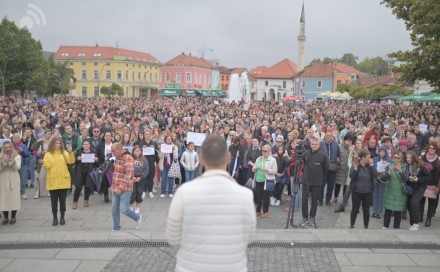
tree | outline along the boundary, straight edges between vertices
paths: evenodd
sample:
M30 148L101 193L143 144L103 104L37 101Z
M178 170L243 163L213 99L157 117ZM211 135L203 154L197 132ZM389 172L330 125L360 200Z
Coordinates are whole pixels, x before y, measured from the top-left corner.
M341 84L337 87L336 92L338 92L342 93L346 92L350 93L350 92L354 90L354 89L351 85L347 84Z
M370 74L378 76L384 76L389 74L390 73L389 66L387 61L380 57L375 57L373 58L366 58L361 62L358 64L357 68L362 71L367 73Z
M122 87L115 83L111 83L113 84L110 86L105 86L101 87L100 93L104 95L111 96L116 95L123 96L124 93Z
M440 22L438 19L440 15L439 3L438 0L425 0L421 1L407 0L383 0L383 4L392 9L393 14L399 19L404 20L407 30L410 31L410 37L414 48L412 50L395 52L388 55L402 63L392 70L402 73L402 78L407 81L412 82L418 79L422 79L427 81L439 91L440 91L440 33Z
M355 56L351 53L345 53L341 58L339 61L342 63L346 64L350 66L355 67L357 66L358 57Z
M48 96L52 96L55 94L59 94L63 93L68 90L73 88L75 86L71 86L71 80L76 81L74 77L74 70L68 67L68 61L62 62L54 62L54 54L50 54L48 61L48 82L46 91L41 93Z
M5 16L0 25L0 67L2 80L4 81L6 91L16 90L20 90L23 96L26 90L35 90L40 91L45 89L47 82L47 62L43 56L41 43L33 39L29 31L25 28L19 29L14 22L10 21Z
M322 60L318 58L316 59L312 59L312 62L311 60L310 65L321 63L322 63Z

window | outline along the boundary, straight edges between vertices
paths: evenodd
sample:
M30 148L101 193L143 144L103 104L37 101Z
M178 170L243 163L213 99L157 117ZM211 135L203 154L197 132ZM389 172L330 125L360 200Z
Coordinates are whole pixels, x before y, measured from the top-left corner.
M122 80L122 71L118 70L117 73L117 80Z
M268 81L265 81L265 86L268 86Z
M87 71L86 70L82 70L81 73L81 79L86 80L87 78Z
M99 87L95 86L94 89L94 97L98 97L99 95Z
M82 89L82 97L87 97L87 87L83 86Z
M155 82L159 81L158 80L158 75L159 74L155 73Z
M283 81L283 87L285 90L286 86L286 81Z
M138 80L141 80L141 72L138 72Z
M306 85L305 80L303 80L302 83L302 87L305 87Z
M341 80L337 80L337 86L338 86L342 83Z
M99 79L99 71L98 70L94 70L94 79L97 80Z
M195 78L194 83L197 84L198 82L198 76L196 72L195 75L194 80Z
M226 76L226 80L228 81L229 80L229 76Z
M207 77L205 73L204 78L204 83L206 86L207 82Z
M145 72L144 75L144 77L143 77L146 82L147 80L147 76L148 72Z
M170 73L166 72L168 73L165 73L165 82L169 83L170 81Z
M192 74L188 72L187 74L186 72L186 81L187 83L191 83L192 79Z
M318 88L322 88L322 81L320 80L317 81L317 86Z
M106 63L106 66L110 66L110 63Z
M202 84L202 75L199 75L199 79L198 83L201 84Z
M176 77L175 81L177 82L181 82L181 74L179 71L177 74L176 72Z
M94 66L98 66L98 62L94 62Z
M82 62L82 66L86 66L86 62Z
M106 79L109 79L107 80L111 79L111 71L110 70L106 70Z
M129 73L127 70L125 73L125 80L128 80L129 78Z
M222 81L224 81L224 75L222 75L221 78Z
M132 75L132 79L134 82L135 78L135 72L133 70Z
M152 73L150 73L149 76L149 80L151 83L152 79Z

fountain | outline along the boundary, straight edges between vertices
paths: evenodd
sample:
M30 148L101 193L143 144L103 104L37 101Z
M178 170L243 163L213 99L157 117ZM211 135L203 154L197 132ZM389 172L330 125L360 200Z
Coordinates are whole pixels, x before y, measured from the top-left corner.
M230 78L229 88L228 93L228 100L230 104L233 101L238 102L242 100L242 99L247 102L251 101L250 100L250 92L249 83L246 72L243 72L240 77L238 74L232 74Z

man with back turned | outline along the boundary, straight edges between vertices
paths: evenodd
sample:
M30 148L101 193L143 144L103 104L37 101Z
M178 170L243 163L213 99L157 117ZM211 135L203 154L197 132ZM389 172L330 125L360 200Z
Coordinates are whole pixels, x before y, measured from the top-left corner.
M176 271L205 271L213 272L218 271L225 272L229 271L240 272L247 272L247 258L246 249L251 237L255 233L256 223L256 217L252 191L245 187L239 185L225 170L230 158L225 140L219 136L208 136L202 146L200 161L205 169L204 174L194 180L179 187L171 203L168 215L166 233L169 243L178 248L176 259Z

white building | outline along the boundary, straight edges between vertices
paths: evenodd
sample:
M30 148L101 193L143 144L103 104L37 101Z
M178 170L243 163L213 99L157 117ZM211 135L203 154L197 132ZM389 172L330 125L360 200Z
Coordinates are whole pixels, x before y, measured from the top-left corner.
M434 89L427 81L423 80L415 80L414 85L414 94L420 94L430 92Z

